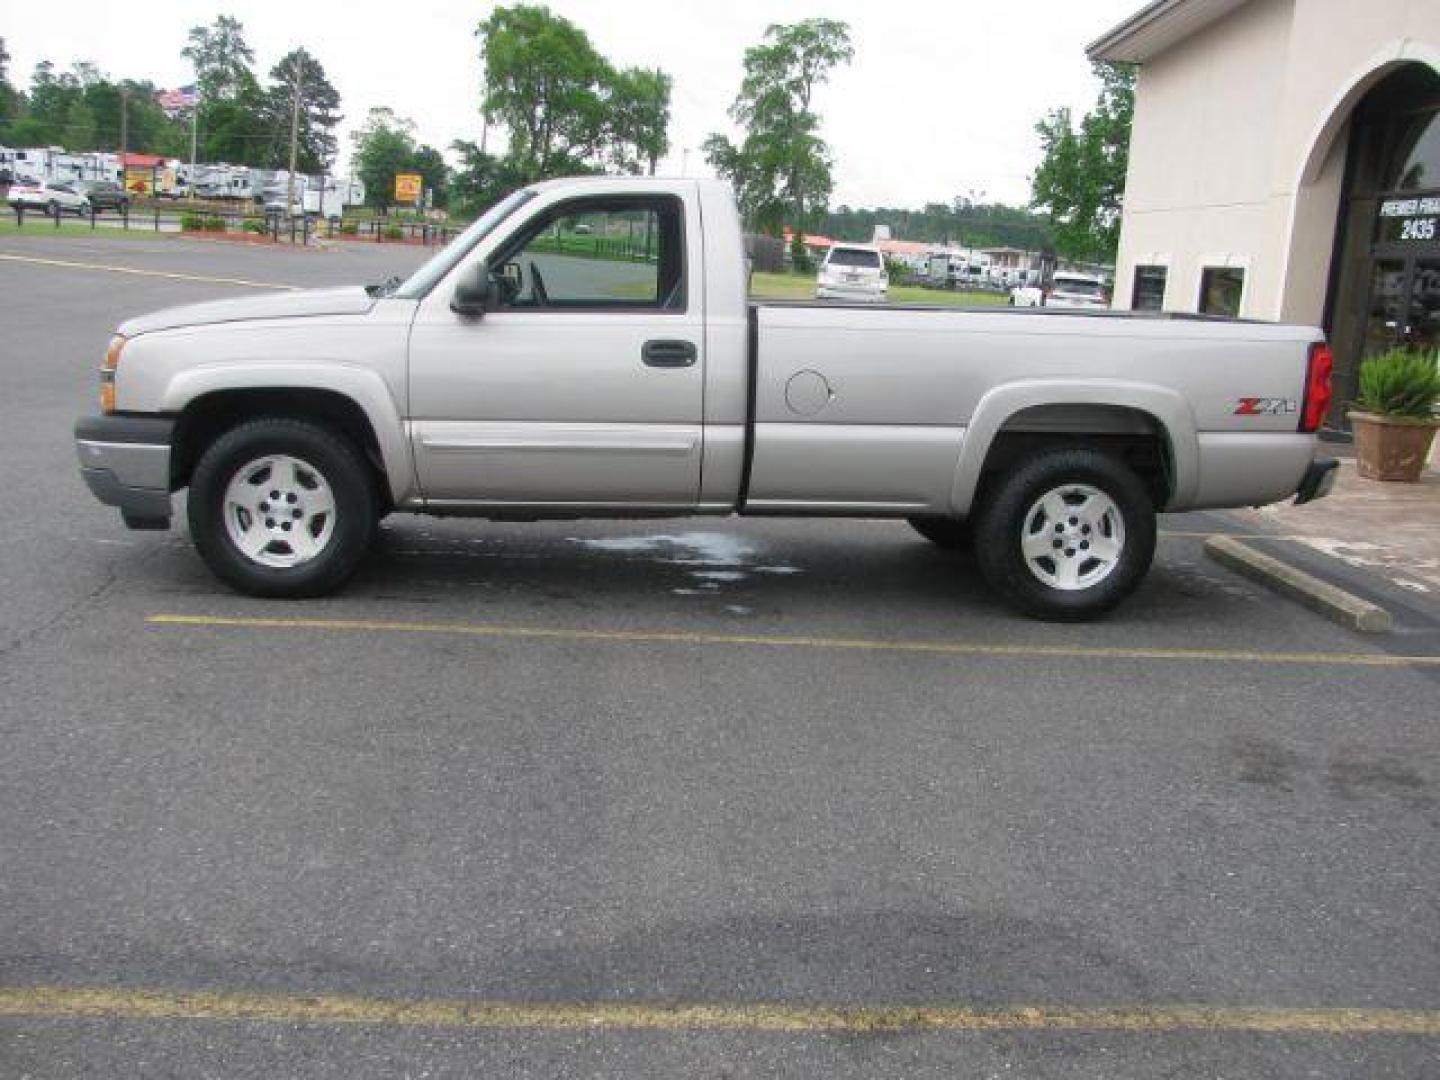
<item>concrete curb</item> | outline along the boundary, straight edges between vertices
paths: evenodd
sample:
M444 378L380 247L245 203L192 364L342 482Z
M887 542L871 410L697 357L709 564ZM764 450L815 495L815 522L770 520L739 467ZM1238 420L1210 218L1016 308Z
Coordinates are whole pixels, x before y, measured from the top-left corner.
M1225 566L1296 601L1336 623L1356 631L1368 633L1386 633L1392 629L1393 619L1388 611L1258 550L1233 537L1213 535L1203 543L1206 554Z

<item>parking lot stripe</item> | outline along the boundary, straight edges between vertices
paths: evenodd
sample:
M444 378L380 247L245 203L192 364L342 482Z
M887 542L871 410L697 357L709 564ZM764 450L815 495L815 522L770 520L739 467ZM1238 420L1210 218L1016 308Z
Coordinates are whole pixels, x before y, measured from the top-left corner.
M190 274L84 262L8 254L0 254L0 261L18 262L53 266L195 282L233 285L258 289L297 291L301 288L295 285L255 281L246 279Z
M1272 652L1239 650L1150 647L1095 647L944 641L899 640L638 630L605 630L435 622L416 622L383 620L220 616L216 615L154 614L145 619L154 626L232 629L463 636L498 639L521 639L581 642L774 647L825 650L848 650L1007 658L1045 658L1091 660L1126 660L1374 667L1440 666L1440 657L1375 653Z
M64 988L0 988L0 1017L40 1019L203 1020L331 1025L354 1024L401 1027L495 1029L704 1031L723 1030L794 1033L880 1033L938 1031L1102 1031L1152 1033L1195 1031L1352 1036L1381 1035L1440 1036L1440 1011L1357 1008L1236 1008L1193 1006L1068 1007L1037 1006L990 1009L955 1007L815 1007L772 1004L651 1004L604 1001L547 1003L440 1000L402 1000L325 995Z

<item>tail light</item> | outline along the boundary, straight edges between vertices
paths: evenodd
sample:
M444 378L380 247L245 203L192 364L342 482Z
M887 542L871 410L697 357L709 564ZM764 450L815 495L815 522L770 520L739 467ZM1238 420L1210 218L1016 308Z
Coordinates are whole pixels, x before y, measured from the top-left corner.
M1331 348L1324 341L1310 345L1302 412L1299 432L1312 433L1318 430L1329 410L1333 397L1333 356Z

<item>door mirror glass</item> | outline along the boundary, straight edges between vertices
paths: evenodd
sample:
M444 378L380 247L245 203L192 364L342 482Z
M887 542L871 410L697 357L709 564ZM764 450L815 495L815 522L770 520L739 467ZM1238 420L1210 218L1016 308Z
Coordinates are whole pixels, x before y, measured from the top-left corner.
M489 275L487 266L482 262L476 262L463 270L459 276L455 286L450 304L451 310L466 318L480 318L484 315L489 289Z

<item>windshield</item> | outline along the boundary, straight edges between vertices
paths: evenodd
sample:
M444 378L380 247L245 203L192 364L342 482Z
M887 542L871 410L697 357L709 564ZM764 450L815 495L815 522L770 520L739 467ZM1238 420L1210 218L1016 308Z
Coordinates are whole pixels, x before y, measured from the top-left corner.
M490 208L458 237L423 265L395 291L395 295L404 299L420 299L482 240L521 205L534 197L535 192L529 188L516 191Z
M831 250L828 260L828 265L833 266L864 268L877 268L881 265L877 252L860 249L836 247Z

